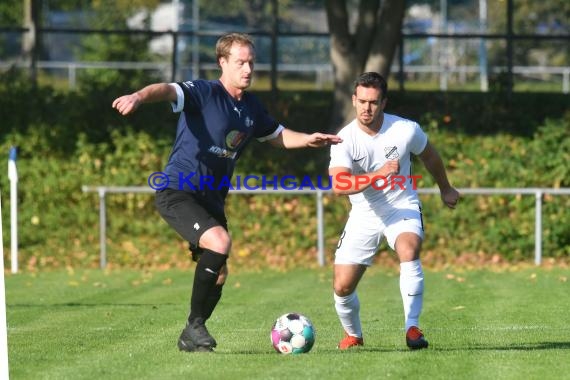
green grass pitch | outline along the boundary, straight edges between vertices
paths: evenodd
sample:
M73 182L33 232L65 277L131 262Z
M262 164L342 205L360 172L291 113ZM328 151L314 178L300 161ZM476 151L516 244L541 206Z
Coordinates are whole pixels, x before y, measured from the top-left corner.
M12 379L345 379L417 379L561 379L570 377L570 286L567 269L530 268L504 271L482 270L459 271L455 270L426 271L426 291L421 324L431 346L428 350L409 352L404 343L403 318L397 271L372 267L365 276L359 289L365 346L349 352L339 352L335 346L343 334L332 304L331 269L231 274L219 306L207 327L219 343L215 353L184 353L177 350L176 341L186 317L193 273L180 271L60 271L6 275L7 313L10 374ZM311 319L317 330L316 344L309 354L281 356L273 350L268 337L275 318L288 311L302 312Z

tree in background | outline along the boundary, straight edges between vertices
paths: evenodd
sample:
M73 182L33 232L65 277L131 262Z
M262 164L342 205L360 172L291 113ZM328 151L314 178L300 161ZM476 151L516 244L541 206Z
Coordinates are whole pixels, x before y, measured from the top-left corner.
M296 22L293 8L301 6L321 10L326 13L330 42L330 58L334 71L334 101L331 131L338 129L352 114L350 98L354 78L362 71L374 70L388 76L399 40L406 6L425 3L436 12L441 6L442 0L227 0L200 0L200 28L230 28L241 31L269 33L273 30L274 8L277 4L281 31L294 27ZM32 4L42 11L57 10L64 12L81 12L89 15L89 23L82 27L98 29L127 29L126 20L143 8L148 12L167 1L147 0L0 0L0 26L20 26L25 18L23 9ZM514 5L514 34L529 34L536 33L550 35L570 33L570 2L566 0L534 1L529 0L515 0ZM77 59L97 61L151 61L155 59L147 50L148 36L115 35L111 38L100 35L82 37L81 46L77 45ZM514 41L514 65L555 66L566 66L570 55L568 40L549 41L527 39ZM281 42L279 63L298 63L300 59L310 63L327 63L328 41L322 43L323 49L310 49L317 39L287 38L286 47ZM488 33L506 33L506 13L507 1L488 1ZM478 0L446 0L449 16L464 20L457 12L472 13L477 9ZM504 40L488 40L489 61L496 65L504 65L506 61ZM203 35L200 48L201 62L210 62L213 58L212 45L213 37ZM259 38L259 52L268 52L271 42L267 36ZM7 35L0 32L0 54L10 47L3 42ZM102 79L114 83L114 79L105 79L94 71L92 76L95 81ZM190 10L193 0L179 0ZM44 38L58 38L58 34L45 34ZM141 75L134 71L121 77L127 80L131 74ZM307 47L302 51L307 53L299 54L300 46ZM313 61L308 57L315 58L317 50L320 55ZM42 55L40 59L50 58Z
M387 77L390 71L390 67L401 35L402 24L405 12L405 0L362 0L358 1L357 20L352 32L351 28L349 6L355 1L345 0L325 0L331 43L331 59L334 75L334 97L331 131L337 130L353 118L352 104L350 100L353 92L352 83L359 74L366 71L376 71Z
M81 44L77 48L76 58L87 61L132 62L152 62L154 58L148 47L152 36L143 34L104 34L96 33L84 35L81 40ZM120 30L128 29L128 19L141 12L145 17L144 30L150 30L149 20L150 14L159 4L159 0L129 0L107 1L91 0L88 9L88 22L91 28L97 29ZM118 70L85 69L81 71L79 77L80 88L85 89L111 86L115 88L130 89L155 81L169 79L162 78L157 74L142 69Z

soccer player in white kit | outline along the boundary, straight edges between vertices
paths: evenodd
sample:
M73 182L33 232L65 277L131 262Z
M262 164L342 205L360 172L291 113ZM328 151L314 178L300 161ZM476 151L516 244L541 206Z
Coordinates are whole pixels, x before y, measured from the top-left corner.
M390 247L395 250L400 261L400 290L402 295L407 346L411 349L428 348L428 343L419 327L419 322L423 301L424 277L420 259L421 244L424 236L420 201L416 191L416 177L411 175L411 155L417 155L435 180L439 188L442 201L448 208L455 208L459 199L459 192L450 185L441 157L416 122L383 112L387 102L387 83L380 74L373 72L362 73L355 83L352 99L357 118L340 130L339 135L344 142L331 147L329 173L332 178L332 191L338 195L348 195L352 206L345 228L340 237L335 255L333 284L335 308L346 335L337 346L340 350L364 344L359 312L360 304L356 289L366 269L370 264L384 236Z

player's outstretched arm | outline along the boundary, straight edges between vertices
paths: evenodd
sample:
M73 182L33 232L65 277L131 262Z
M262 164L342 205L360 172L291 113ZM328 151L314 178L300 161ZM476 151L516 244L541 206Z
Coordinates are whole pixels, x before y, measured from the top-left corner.
M270 140L271 144L277 147L289 149L300 148L308 148L306 147L317 148L324 147L340 143L342 140L339 136L330 134L318 133L309 134L298 132L286 128L274 139Z
M459 192L449 183L446 172L445 167L441 158L435 147L428 142L425 149L419 156L427 170L434 178L440 190L441 198L445 205L451 208L455 208L459 200Z
M172 85L165 83L157 83L149 85L134 93L122 96L113 101L112 106L114 108L123 115L127 115L133 113L141 104L165 101L169 101L173 102L177 100L176 90Z

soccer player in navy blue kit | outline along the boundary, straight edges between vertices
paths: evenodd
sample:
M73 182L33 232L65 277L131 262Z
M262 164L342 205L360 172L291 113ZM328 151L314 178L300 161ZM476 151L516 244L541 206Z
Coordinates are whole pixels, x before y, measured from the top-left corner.
M306 134L286 128L273 119L254 95L245 91L251 84L254 66L255 50L253 40L247 34L229 33L219 38L216 45L217 62L221 69L220 80L197 80L175 83L158 83L149 85L134 93L117 98L111 105L124 116L135 111L141 104L165 101L171 102L173 112L180 112L175 141L165 171L169 180L168 188L156 192L156 206L162 217L189 243L193 259L197 261L187 323L178 340L178 348L183 351L212 351L217 343L207 330L205 323L211 315L222 295L222 289L228 274L226 263L231 245L224 208L225 199L229 189L222 183L232 176L236 162L245 146L254 138L260 141L267 141L276 147L289 149L311 147L316 148L338 143L342 140L338 136L320 133Z

